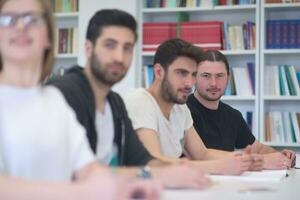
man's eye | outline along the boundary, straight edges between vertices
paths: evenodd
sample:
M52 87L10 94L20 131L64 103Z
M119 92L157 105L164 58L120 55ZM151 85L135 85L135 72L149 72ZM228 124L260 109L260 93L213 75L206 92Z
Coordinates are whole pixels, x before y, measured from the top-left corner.
M127 46L123 49L127 52L132 52L133 51L133 47L131 46Z
M106 43L105 45L106 47L111 49L114 48L115 45L111 43Z

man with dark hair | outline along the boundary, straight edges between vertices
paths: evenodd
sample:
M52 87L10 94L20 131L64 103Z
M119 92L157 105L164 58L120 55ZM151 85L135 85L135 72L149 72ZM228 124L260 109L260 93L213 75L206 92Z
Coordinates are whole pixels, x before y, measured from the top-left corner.
M263 167L266 169L281 169L288 168L294 165L295 161L295 153L289 150L283 150L282 153L278 152L273 148L263 144L256 140L242 116L242 114L237 110L224 103L220 99L225 91L230 75L228 62L225 56L221 52L210 50L201 54L198 67L195 92L189 96L187 103L193 118L195 128L206 146L206 147L229 151L234 151L235 147L239 149L244 148L252 153L263 154L264 159L264 163Z
M112 9L98 11L91 19L88 26L85 50L87 61L84 69L78 66L76 66L67 71L64 76L51 81L52 84L60 89L68 102L74 110L80 123L87 129L87 136L91 147L100 162L108 165L111 164L122 166L146 166L139 168L135 167L125 168L116 168L121 172L131 177L138 175L139 177L148 178L152 175L159 180L166 186L171 187L193 187L200 188L207 185L207 181L203 176L202 172L184 163L177 165L162 167L152 167L155 164L159 165L166 164L153 158L143 146L133 129L123 101L119 95L111 90L112 86L119 81L126 75L132 59L134 47L137 37L135 19L129 14L123 11ZM151 165L151 172L150 171L149 165Z
M260 157L255 157L257 162L253 162L254 157L251 155L240 154L215 150L206 148L193 127L193 121L190 112L185 104L190 93L196 77L198 60L200 50L196 47L189 43L180 39L171 39L162 43L158 48L155 54L154 61L154 81L148 89L144 89L140 88L128 95L125 102L134 127L140 139L151 154L162 160L170 162L178 162L182 154L195 161L191 161L192 164L209 173L222 174L239 174L251 168L259 169L262 163Z

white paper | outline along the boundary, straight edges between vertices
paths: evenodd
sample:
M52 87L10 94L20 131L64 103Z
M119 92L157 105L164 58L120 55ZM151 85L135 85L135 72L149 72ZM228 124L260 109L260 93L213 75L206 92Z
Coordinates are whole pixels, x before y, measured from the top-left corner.
M296 163L295 167L298 168L300 168L300 153L297 153L296 156Z
M214 181L258 181L262 182L265 181L278 182L287 176L288 171L286 170L265 170L261 171L249 171L245 172L241 175L237 176L219 175L211 175L210 178Z

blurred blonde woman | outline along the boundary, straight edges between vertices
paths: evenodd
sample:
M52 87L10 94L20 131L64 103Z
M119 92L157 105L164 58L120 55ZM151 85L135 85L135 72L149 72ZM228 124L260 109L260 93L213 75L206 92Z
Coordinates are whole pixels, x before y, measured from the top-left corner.
M47 0L0 0L0 199L26 199L31 200L40 199L119 199L121 185L116 183L112 178L108 169L100 166L94 161L94 157L87 143L84 129L77 123L74 113L67 105L63 97L58 90L52 87L41 87L40 82L50 73L53 62L53 55L54 33L53 18ZM159 197L159 187L151 183L139 182L127 187L122 187L122 198L131 197L136 191L147 199L155 199Z

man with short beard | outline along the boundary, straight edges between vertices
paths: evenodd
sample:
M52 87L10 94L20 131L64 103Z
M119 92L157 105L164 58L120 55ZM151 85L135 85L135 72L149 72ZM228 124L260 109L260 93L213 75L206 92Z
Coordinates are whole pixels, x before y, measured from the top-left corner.
M171 39L162 43L158 48L155 54L153 63L154 69L154 80L150 87L146 89L139 88L128 95L125 101L133 126L143 144L153 156L162 160L169 162L178 162L183 154L194 161L187 161L202 170L208 173L219 174L239 174L249 169L260 169L262 164L262 160L260 156L207 149L193 127L193 121L189 110L185 104L191 91L196 79L198 59L200 52L198 48L187 42L180 39Z
M283 150L282 152L278 152L271 147L260 143L253 135L244 119L239 111L224 103L220 99L224 94L230 76L229 65L227 59L221 52L214 50L210 50L200 54L196 82L196 89L194 93L189 96L187 103L192 115L194 122L194 126L206 146L206 147L230 151L234 151L234 149L239 149L246 148L246 151L250 151L253 153L262 154L264 157L264 163L263 167L266 169L284 169L292 167L295 163L295 152L288 150Z
M166 187L173 188L191 187L192 188L202 188L209 185L209 181L204 176L203 172L192 166L185 163L180 163L173 166L152 157L139 140L133 128L122 99L117 93L111 91L111 87L125 76L131 63L134 51L134 47L137 37L137 25L135 19L129 14L123 11L114 9L106 9L96 12L91 19L88 26L86 38L85 49L87 60L85 67L75 66L70 69L61 77L56 77L49 82L58 88L63 94L69 104L73 109L79 122L83 125L86 130L89 143L99 162L105 165L114 166L114 171L131 178L138 177L146 179L155 178Z

